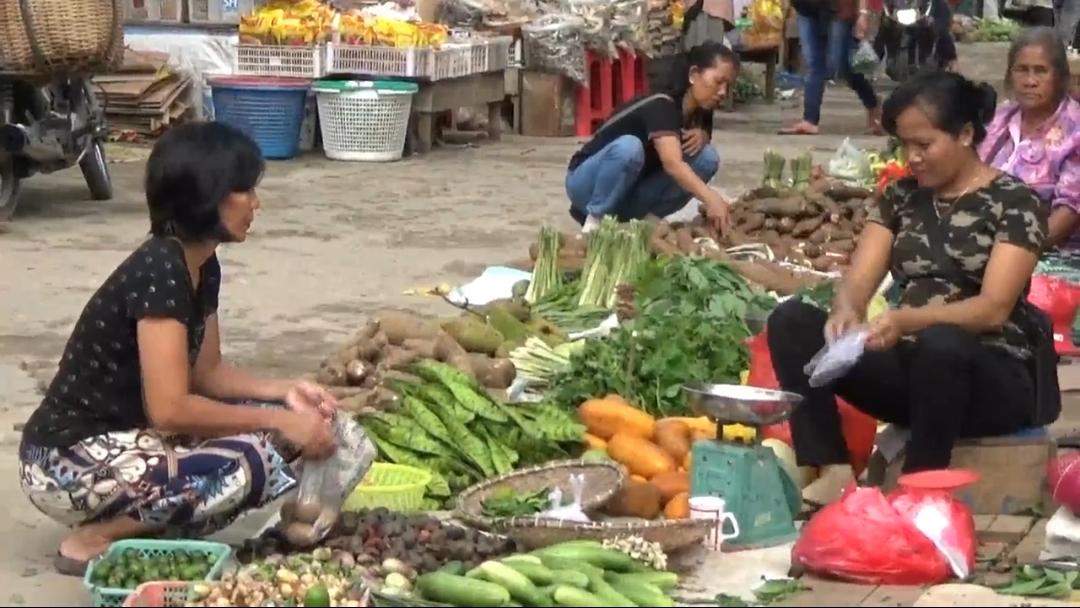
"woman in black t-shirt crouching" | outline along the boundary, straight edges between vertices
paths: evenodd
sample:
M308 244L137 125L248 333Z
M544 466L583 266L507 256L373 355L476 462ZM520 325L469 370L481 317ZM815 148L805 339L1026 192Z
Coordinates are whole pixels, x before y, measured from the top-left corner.
M739 70L739 58L720 43L710 41L694 47L681 58L683 64L675 69L670 90L637 98L616 109L589 141L571 159L565 186L571 203L571 215L590 232L603 216L611 215L622 221L653 215L661 218L680 210L694 197L701 201L706 216L722 229L728 222L728 202L707 184L719 168L718 153L711 143L714 110L727 96Z
M60 545L56 562L61 573L78 574L113 541L169 529L188 535L203 535L228 525L240 512L263 505L296 486L295 475L271 440L274 433L306 458L323 459L335 449L329 421L336 403L325 389L307 382L260 379L222 360L217 310L221 268L214 252L220 243L244 241L259 204L255 189L265 166L256 144L241 132L217 122L181 125L162 137L149 158L145 182L152 234L105 281L87 303L66 346L55 378L25 427L20 450L22 488L39 511L75 529ZM225 402L283 402L287 407L232 405Z

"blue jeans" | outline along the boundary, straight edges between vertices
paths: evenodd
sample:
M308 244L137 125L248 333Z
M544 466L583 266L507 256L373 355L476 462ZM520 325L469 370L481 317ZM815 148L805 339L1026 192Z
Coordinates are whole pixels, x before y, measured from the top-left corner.
M599 217L613 215L620 221L642 218L650 214L663 218L683 208L692 197L661 169L641 178L645 155L643 144L634 136L626 135L616 139L568 173L565 184L571 204L571 213L582 222L585 215ZM712 145L707 144L697 155L686 159L693 171L706 183L715 175L719 167L718 153Z
M804 120L815 125L819 124L826 80L835 75L846 79L848 84L856 93L865 108L872 109L877 107L878 99L871 84L864 75L851 71L850 61L856 42L853 33L853 24L832 18L828 13L815 16L798 15L798 25L802 54L808 65L808 71L804 94Z

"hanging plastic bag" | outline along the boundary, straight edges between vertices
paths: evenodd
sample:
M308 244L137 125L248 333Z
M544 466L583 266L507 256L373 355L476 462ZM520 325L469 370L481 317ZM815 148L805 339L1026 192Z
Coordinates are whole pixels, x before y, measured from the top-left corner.
M857 476L864 470L873 450L876 434L877 423L874 418L860 411L842 399L837 398L841 420L842 434L849 451L849 460ZM752 386L771 389L780 389L779 384L774 371L768 346L766 332L762 332L749 340L750 354L750 367L747 383ZM764 438L778 439L789 445L793 445L790 423L788 421L766 427L761 431Z
M338 414L333 421L336 449L332 457L321 461L304 462L295 503L290 502L283 506L282 515L287 541L299 546L309 546L323 539L335 525L346 498L361 481L378 455L376 448L361 426L350 417Z
M585 54L585 22L581 17L568 14L549 14L522 26L525 65L528 69L550 73L563 74L579 84L587 85Z
M807 523L793 549L792 561L813 573L863 584L924 585L943 583L956 575L967 575L974 567L976 541L973 518L965 506L944 492L901 490L886 497L876 488L855 488L837 502L825 507ZM945 553L919 527L927 527L926 519L932 520L934 532Z
M809 377L809 385L816 388L828 385L845 376L863 355L868 334L867 330L855 330L847 333L832 343L825 346L805 365L804 371Z
M869 41L863 40L851 56L851 70L856 73L867 75L871 74L877 70L880 63L880 59Z

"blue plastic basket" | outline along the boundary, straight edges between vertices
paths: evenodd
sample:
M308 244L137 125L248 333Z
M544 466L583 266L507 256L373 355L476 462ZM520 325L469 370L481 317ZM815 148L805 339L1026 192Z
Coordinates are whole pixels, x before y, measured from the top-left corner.
M304 79L252 77L223 77L210 79L214 109L215 120L237 127L254 139L265 158L283 160L293 158L298 153L300 132L303 121L305 101L311 82Z
M127 597L134 592L136 588L118 588L106 587L95 584L92 577L93 571L98 562L109 559L129 549L135 550L143 557L158 557L180 551L209 553L215 557L214 562L204 580L215 580L219 578L232 552L230 546L220 543L205 541L177 540L146 540L134 539L113 542L101 558L91 561L84 576L84 585L90 590L92 605L96 607L121 606Z

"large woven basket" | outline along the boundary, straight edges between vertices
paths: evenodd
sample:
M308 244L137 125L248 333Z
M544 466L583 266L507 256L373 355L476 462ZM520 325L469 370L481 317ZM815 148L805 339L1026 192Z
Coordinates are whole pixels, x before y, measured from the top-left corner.
M707 520L682 519L676 520L663 520L623 519L586 523L531 517L519 517L508 519L496 520L492 531L508 536L522 546L530 550L574 540L592 540L599 541L636 536L642 537L648 541L660 544L665 552L671 553L702 542L715 524Z
M481 482L463 491L458 497L454 514L457 519L480 529L493 530L505 519L494 519L483 515L483 501L496 491L505 488L521 493L531 493L546 489L553 490L559 487L564 497L572 497L571 477L578 474L584 475L584 492L582 498L583 509L589 511L602 507L623 484L625 476L621 468L611 462L593 462L581 460L567 460L553 462L516 471Z
M107 70L115 65L122 57L123 42L122 15L119 0L0 0L0 73L45 77L57 74L81 74Z

